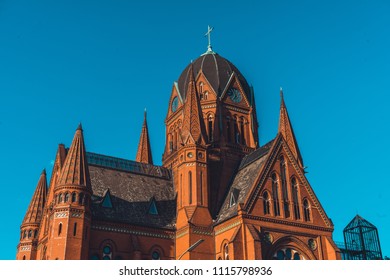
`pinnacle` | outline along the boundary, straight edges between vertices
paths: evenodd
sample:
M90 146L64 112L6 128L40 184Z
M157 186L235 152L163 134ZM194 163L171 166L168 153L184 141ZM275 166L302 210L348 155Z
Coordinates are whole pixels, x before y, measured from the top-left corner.
M32 198L28 209L24 218L23 223L40 223L40 222L42 218L43 210L45 205L47 193L47 187L46 172L42 172L40 176L39 180L37 184L36 189Z
M90 192L91 186L89 174L88 165L86 157L86 152L81 124L80 124L76 131L71 145L68 151L68 153L64 162L58 182L58 185L72 185L85 186Z
M139 143L136 157L136 161L149 164L153 164L153 162L150 143L148 130L147 123L147 115L146 110L145 108L144 115L144 119L141 134Z

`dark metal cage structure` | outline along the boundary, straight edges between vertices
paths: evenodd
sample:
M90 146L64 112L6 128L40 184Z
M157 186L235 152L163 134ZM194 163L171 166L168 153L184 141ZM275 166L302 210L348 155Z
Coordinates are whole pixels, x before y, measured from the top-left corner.
M381 250L379 237L377 228L372 224L357 214L354 219L344 228L343 232L344 236L345 247L344 258L350 260L379 260L383 259Z

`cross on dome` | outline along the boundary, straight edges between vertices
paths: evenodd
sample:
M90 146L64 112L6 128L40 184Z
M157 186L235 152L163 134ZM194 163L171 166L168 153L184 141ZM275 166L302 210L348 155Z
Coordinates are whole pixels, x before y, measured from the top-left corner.
M206 53L203 54L214 54L216 53L212 50L211 39L211 32L212 32L214 28L208 25L208 29L205 35L204 34L205 38L207 35L208 39L208 45Z

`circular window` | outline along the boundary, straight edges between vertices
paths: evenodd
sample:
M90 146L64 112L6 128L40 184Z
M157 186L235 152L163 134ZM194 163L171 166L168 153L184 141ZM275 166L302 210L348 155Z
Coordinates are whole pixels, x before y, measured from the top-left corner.
M317 249L317 244L315 240L313 239L309 239L308 244L311 250L313 250L313 251Z
M198 153L198 158L202 159L203 157L203 153Z
M192 158L193 157L193 153L191 152L190 152L187 154L188 158Z
M105 246L103 249L103 253L106 254L110 254L111 252L111 247L109 246Z
M160 253L157 251L153 251L152 254L152 259L155 260L160 260Z

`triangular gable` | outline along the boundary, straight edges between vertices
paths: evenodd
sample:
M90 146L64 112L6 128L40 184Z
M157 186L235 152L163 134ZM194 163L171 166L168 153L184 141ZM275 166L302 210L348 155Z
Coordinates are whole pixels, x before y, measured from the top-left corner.
M158 211L156 204L156 201L154 197L152 197L150 201L148 213L152 215L157 215L159 214Z
M233 71L229 78L228 82L222 92L221 96L221 100L225 100L232 105L237 106L241 106L250 107L250 103L248 99L247 98L246 93L243 88L236 73ZM229 90L234 87L237 87L240 92L242 96L242 97L241 101L236 103L231 101L227 98L227 94Z
M103 199L101 203L101 206L105 208L113 208L113 207L110 191L111 190L107 189L104 195Z
M174 114L179 111L179 110L183 105L184 104L183 99L179 91L178 85L177 82L174 82L174 84L172 88L172 92L169 101L168 111L166 117L166 118L171 115ZM172 111L172 103L175 97L177 97L177 108L175 112Z
M309 195L311 204L311 208L317 209L324 223L328 227L332 227L332 224L330 220L327 216L324 210L304 174L303 170L299 166L296 160L289 147L285 141L281 134L278 134L268 155L267 154L267 159L262 170L259 174L255 181L255 183L251 186L251 190L249 191L244 203L244 209L247 213L251 212L264 186L266 181L269 177L276 162L282 150L284 150L286 155L289 162L293 167L296 174L299 178L302 183L303 187Z
M204 74L201 68L197 75L195 80L197 84L202 80L206 82L208 87L207 91L212 93L214 95L214 99L216 99L218 95L217 94L211 84L207 78Z

